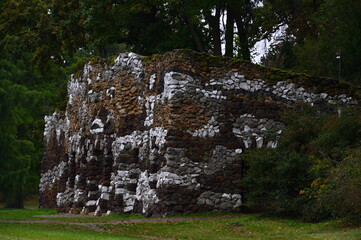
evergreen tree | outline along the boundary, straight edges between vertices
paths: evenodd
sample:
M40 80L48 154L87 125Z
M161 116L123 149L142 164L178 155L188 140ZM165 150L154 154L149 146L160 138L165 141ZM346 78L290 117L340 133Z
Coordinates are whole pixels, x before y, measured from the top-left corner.
M40 1L14 1L8 0L0 3L0 106L0 192L5 200L7 207L19 208L23 207L23 197L30 193L36 193L40 174L40 164L43 146L42 142L44 121L43 117L54 110L54 103L58 95L58 88L65 85L64 70L53 62L50 56L51 52L49 47L46 43L51 41L51 36L47 38L49 29L43 25L44 7ZM37 59L44 59L38 63ZM59 50L53 49L54 53ZM41 70L46 68L46 72Z

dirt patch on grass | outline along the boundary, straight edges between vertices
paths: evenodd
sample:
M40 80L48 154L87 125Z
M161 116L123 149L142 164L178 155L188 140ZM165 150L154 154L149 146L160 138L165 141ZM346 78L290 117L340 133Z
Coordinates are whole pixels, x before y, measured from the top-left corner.
M78 218L89 217L87 218L91 217L95 217L97 216L88 215L72 214L56 214L52 215L35 215L32 217L45 218Z

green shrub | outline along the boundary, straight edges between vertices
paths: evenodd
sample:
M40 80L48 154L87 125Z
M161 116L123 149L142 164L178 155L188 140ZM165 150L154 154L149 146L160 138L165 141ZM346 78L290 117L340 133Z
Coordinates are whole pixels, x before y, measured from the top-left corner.
M319 114L316 109L308 105L304 104L301 104L294 110L284 112L283 121L287 126L286 130L282 134L280 140L280 149L291 149L296 151L300 151L304 150L307 151L310 146L310 142L312 142L317 136L324 120L324 119L328 117L323 114Z
M353 221L361 223L361 146L347 151L347 155L336 167L331 170L330 176L329 191L322 196L320 201L325 205L331 206L333 211L333 215L339 217L345 217L349 218Z
M243 180L243 187L246 187L246 204L252 207L256 207L268 212L297 215L308 221L318 221L328 218L346 217L354 221L361 222L361 113L357 110L344 110L340 116L329 114L318 114L315 109L305 106L301 106L297 111L287 113L284 118L287 128L281 136L279 149L261 149L247 152L244 158L248 169Z
M345 152L346 157L338 164L330 168L326 177L314 179L310 185L310 186L300 191L301 198L304 203L304 208L301 213L303 218L308 221L317 221L332 217L333 218L348 218L354 222L361 223L361 145Z
M309 165L309 160L306 154L293 151L285 151L270 149L262 149L250 152L244 156L248 169L243 180L243 186L247 188L247 205L273 213L286 214L294 214L298 212L299 205L294 201L297 197L301 189L308 185L310 178L308 171Z
M330 116L323 120L322 125L318 131L317 137L310 143L313 153L327 159L334 165L343 160L346 156L345 154L347 149L351 149L360 143L361 139L361 121L359 113L352 111L344 111L344 113L339 116Z

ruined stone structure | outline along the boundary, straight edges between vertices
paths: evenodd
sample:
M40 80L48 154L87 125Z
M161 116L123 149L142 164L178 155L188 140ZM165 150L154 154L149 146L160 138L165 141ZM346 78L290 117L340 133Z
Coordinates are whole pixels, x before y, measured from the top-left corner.
M264 68L250 63L228 58L218 58L185 50L179 51L144 58L133 53L121 54L112 62L99 59L89 61L79 73L72 75L68 85L68 101L66 111L45 117L45 148L40 187L40 206L78 213L93 212L97 215L112 212L138 212L147 215L163 215L189 212L217 210L221 211L236 210L241 206L242 201L240 180L242 176L242 154L247 148L276 147L279 136L285 128L280 117L282 111L293 107L296 102L305 102L315 107L324 108L346 104L357 104L349 87L326 79L318 79Z

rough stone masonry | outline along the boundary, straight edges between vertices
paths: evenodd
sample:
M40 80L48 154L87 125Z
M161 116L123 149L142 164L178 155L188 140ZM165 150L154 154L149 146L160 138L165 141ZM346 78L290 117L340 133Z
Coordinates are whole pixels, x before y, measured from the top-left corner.
M293 108L296 102L304 102L321 109L332 108L347 104L358 104L349 86L330 80L299 75L265 68L230 58L219 58L184 50L180 50L144 58L133 53L121 54L112 62L95 58L85 65L82 71L72 75L68 85L68 100L65 112L57 112L45 118L45 153L43 161L40 188L40 207L54 208L62 212L103 214L110 213L137 212L150 216L202 211L222 211L237 210L242 204L240 181L243 173L241 157L246 148L277 147L278 138L285 127L281 120L282 110Z

